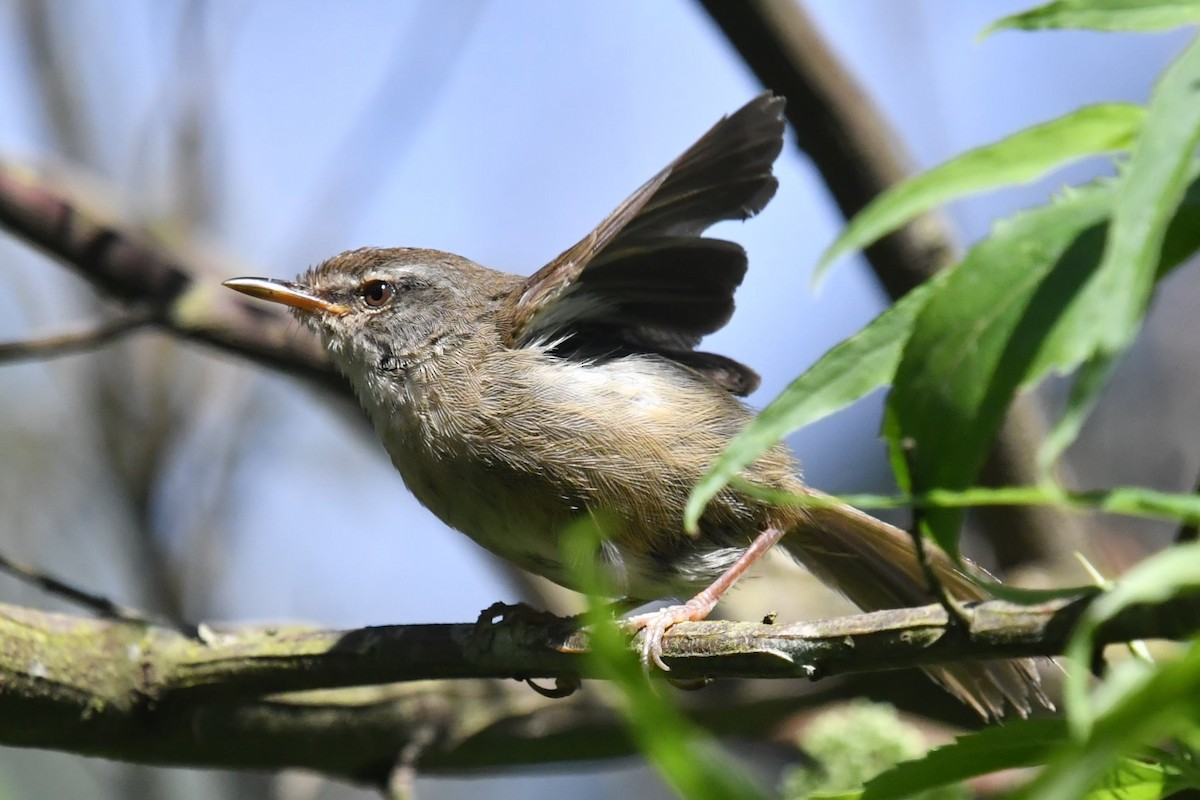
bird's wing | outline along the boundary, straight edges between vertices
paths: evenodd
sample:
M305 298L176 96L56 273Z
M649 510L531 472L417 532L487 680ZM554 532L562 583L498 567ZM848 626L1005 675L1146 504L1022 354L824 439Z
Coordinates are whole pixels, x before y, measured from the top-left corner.
M783 99L765 93L734 114L721 120L687 151L641 187L582 240L524 281L510 296L515 310L509 345L561 339L585 352L656 352L706 373L735 393L746 394L758 385L754 371L728 358L693 351L702 337L724 326L733 312L733 295L746 270L746 254L739 244L700 235L711 225L721 220L746 219L761 210L777 190L771 166L782 149Z

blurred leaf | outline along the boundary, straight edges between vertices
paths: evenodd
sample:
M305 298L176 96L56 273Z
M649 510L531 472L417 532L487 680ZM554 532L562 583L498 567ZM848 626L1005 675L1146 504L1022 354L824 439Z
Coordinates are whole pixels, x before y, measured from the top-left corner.
M800 749L813 759L813 763L793 767L782 782L784 798L788 800L818 796L827 800L832 796L860 795L863 784L902 761L921 757L929 750L924 737L917 727L902 720L893 706L859 700L821 712L806 726L800 738ZM960 800L969 795L954 786L920 794L920 800Z
M766 800L767 796L744 771L712 738L686 720L670 702L656 690L607 606L593 602L587 612L590 652L601 675L619 691L622 701L619 708L640 750L666 783L687 800ZM600 570L598 550L602 535L602 524L589 518L573 525L561 536L565 562L574 566L576 579L592 598L602 596L606 581Z
M1053 359L1061 365L1085 364L1068 402L1068 409L1046 442L1038 458L1046 472L1074 438L1117 362L1136 336L1150 299L1171 220L1183 201L1193 172L1196 148L1200 140L1200 39L1196 39L1159 79L1126 171L1119 183L1103 259L1092 280L1079 291L1075 312L1069 319L1071 334L1059 340L1063 348Z
M790 432L836 412L891 381L903 346L918 312L930 296L944 283L947 273L943 273L911 291L860 331L831 349L760 412L747 428L737 435L692 492L685 514L685 525L689 531L694 531L705 506L734 476Z
M1111 490L1079 493L1072 495L1072 503L1110 513L1195 523L1200 522L1200 495L1192 493L1167 493L1141 487L1118 487Z
M1032 782L1014 795L1014 800L1072 800L1108 789L1113 776L1128 772L1128 756L1142 752L1146 747L1182 732L1194 732L1200 713L1200 646L1194 643L1184 656L1156 667L1147 680L1140 682L1116 702L1086 730L1086 738L1061 748ZM1134 784L1144 793L1148 788L1144 779ZM1175 787L1169 785L1164 794L1173 791ZM1175 778L1174 774L1166 774L1165 779Z
M999 30L1011 29L1032 30L1059 28L1078 28L1105 31L1159 31L1200 22L1200 4L1193 0L1058 0L1030 10L1003 18L989 25L980 36L985 36Z
M855 216L820 259L814 276L817 280L832 262L849 251L866 247L931 208L965 196L1006 185L1030 182L1052 170L1078 159L1103 152L1129 149L1142 120L1145 110L1137 105L1114 103L1088 106L1056 119L1023 130L1003 140L964 153L928 171L905 180L886 191Z
M1100 511L1105 513L1189 523L1200 523L1200 494L1162 492L1142 487L1116 487L1101 490L1067 491L1055 486L970 487L961 491L934 489L918 495L904 494L854 494L832 495L794 494L762 486L735 476L729 483L746 494L780 506L826 507L844 504L866 509L917 507L922 508L960 509L993 506L1053 506L1083 511Z
M1161 765L1125 758L1118 761L1115 767L1106 774L1097 785L1083 796L1083 800L1153 800L1173 794L1176 788L1176 781L1173 774Z
M868 782L863 793L863 800L894 800L943 786L955 784L1002 770L1040 765L1054 748L1066 740L1066 727L1062 720L1036 719L1015 721L958 737L954 743L934 749L921 759L901 763Z
M1082 616L1064 653L1070 664L1064 684L1067 718L1073 733L1079 739L1088 735L1093 723L1093 711L1088 699L1087 690L1096 631L1100 625L1131 605L1161 602L1188 588L1200 588L1200 541L1169 548L1143 561L1115 582L1112 588L1093 601Z

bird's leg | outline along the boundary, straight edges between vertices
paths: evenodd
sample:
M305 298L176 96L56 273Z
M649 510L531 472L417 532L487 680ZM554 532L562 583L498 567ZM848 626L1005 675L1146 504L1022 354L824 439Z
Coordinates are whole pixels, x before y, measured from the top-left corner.
M699 621L705 619L723 596L748 569L784 535L784 529L768 528L759 534L745 551L710 585L685 603L634 616L625 621L624 625L632 631L643 630L643 639L640 646L640 654L643 665L647 667L652 663L665 671L671 670L662 659L662 637L669 628L678 623L688 621Z

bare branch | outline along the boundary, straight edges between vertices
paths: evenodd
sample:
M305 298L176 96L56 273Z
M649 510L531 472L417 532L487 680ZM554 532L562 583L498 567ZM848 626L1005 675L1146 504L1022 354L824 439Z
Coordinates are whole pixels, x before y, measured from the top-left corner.
M130 315L76 331L69 331L37 339L0 343L0 363L53 358L93 350L149 324L152 320L150 315Z
M49 594L58 597L88 610L100 616L134 623L163 625L169 627L176 627L170 621L146 614L138 610L118 603L106 597L75 586L30 565L18 562L0 553L0 570L21 581L37 587Z
M65 264L111 300L118 302L131 314L145 317L154 325L184 339L201 342L301 378L314 385L348 398L351 393L343 380L334 373L319 343L284 313L242 302L220 287L216 280L206 280L201 266L185 262L182 256L110 221L106 213L91 207L69 187L54 186L50 181L12 163L0 162L0 226Z
M228 696L256 692L294 691L437 678L519 678L594 677L587 654L587 635L572 621L547 616L549 621L533 622L521 617L494 625L468 624L386 626L348 631L290 630L240 630L200 646L171 633L168 651L171 668L145 690L160 696ZM664 639L664 654L674 678L806 678L917 667L946 662L1057 655L1062 652L1072 627L1090 598L1025 605L993 601L963 608L966 628L949 622L946 610L939 605L885 611L828 620L777 625L728 621L685 623L672 627ZM1200 615L1187 616L1180 609L1196 609L1200 597L1185 596L1150 612L1139 608L1105 626L1099 642L1147 638L1180 638L1200 629Z

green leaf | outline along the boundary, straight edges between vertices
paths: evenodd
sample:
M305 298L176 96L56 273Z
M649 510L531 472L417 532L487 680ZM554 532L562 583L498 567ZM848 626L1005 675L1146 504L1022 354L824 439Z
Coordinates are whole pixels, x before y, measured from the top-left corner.
M686 510L685 523L689 531L694 531L705 506L732 478L790 432L842 409L872 391L891 382L904 343L920 308L945 280L943 273L915 289L853 336L836 345L762 410L753 422L733 440L693 491Z
M818 279L834 260L852 250L864 248L929 209L961 197L1007 185L1029 182L1072 161L1102 152L1128 150L1144 116L1144 109L1134 105L1113 103L1085 107L1059 118L1023 130L1001 141L966 152L926 172L903 181L882 194L856 215L820 259L814 279Z
M1096 632L1099 626L1123 610L1135 604L1161 602L1186 589L1200 587L1200 541L1170 548L1140 563L1117 581L1112 588L1093 601L1082 616L1065 650L1065 655L1070 663L1064 686L1068 723L1078 738L1088 735L1093 724L1094 711L1088 701L1087 687Z
M1072 800L1106 788L1106 777L1121 767L1125 758L1176 734L1194 732L1200 710L1200 645L1193 643L1183 657L1161 664L1148 677L1115 701L1104 715L1097 718L1082 741L1069 744L1059 751L1033 781L1014 796L1014 800Z
M587 613L590 651L599 673L611 682L620 694L619 708L638 747L667 784L686 800L766 800L767 796L740 766L709 736L690 722L654 687L607 606L601 602L592 602ZM603 536L603 521L588 518L569 527L560 538L565 563L573 565L576 579L591 597L601 597L606 584L605 576L601 574L598 549Z
M1193 0L1058 0L1031 10L1000 19L986 28L981 37L1003 29L1035 30L1056 28L1085 29L1103 31L1159 31L1200 22L1200 4Z
M961 490L973 484L1014 392L1030 379L1029 368L1063 312L1094 272L1103 247L1103 227L1113 200L1114 184L1107 182L1072 192L1051 205L1018 215L998 226L990 237L973 247L940 290L921 310L897 368L894 387L888 398L889 440L894 450L907 441L914 494L931 488ZM964 511L952 508L927 508L923 522L940 545L950 553L957 553L957 531Z
M1003 770L1040 765L1055 748L1067 740L1066 727L1062 720L1035 719L1015 721L958 737L954 743L937 748L921 759L901 763L868 782L863 793L863 800L896 800L921 792Z
M1103 310L1096 307L1102 304L1102 298L1091 297L1099 292L1090 284L1084 290L1089 296L1080 298L1069 307L1051 335L1052 339L1043 346L1030 371L1033 380L1037 380L1051 372L1066 372L1085 362L1091 353L1081 345L1079 340L1088 338L1090 328L1096 324L1095 315ZM1192 257L1200 247L1200 179L1200 164L1194 165L1188 177L1191 182L1166 230L1156 275L1160 279Z
M800 749L809 759L788 769L781 782L783 797L792 800L854 796L861 796L865 783L902 762L924 757L929 748L919 727L901 719L895 708L889 705L857 700L820 711L808 720L798 738ZM944 790L920 794L919 800L966 800L970 796L964 791Z
M1161 765L1126 758L1118 761L1114 768L1105 775L1097 786L1083 796L1083 800L1156 800L1174 793L1175 776Z
M1185 523L1200 524L1200 495L1193 493L1178 493L1162 492L1142 487L1118 487L1106 491L1082 493L1078 495L1079 501L1103 512L1172 520Z
M994 436L998 409L1006 408L1015 387L1033 384L1052 371L1066 372L1090 357L1090 350L1080 345L1099 311L1090 282L1100 258L1103 230L1116 190L1112 181L1070 191L1054 204L998 224L993 237L975 247L960 266L940 274L912 292L854 336L836 346L770 404L731 444L692 493L685 520L692 531L706 504L732 478L785 435L842 408L893 379L906 341L929 299L952 290L950 297L940 299L941 313L952 316L956 309L963 312L957 321L943 320L945 358L964 358L957 380L975 383L997 369L997 384L959 387L979 402L962 409L980 428L976 444ZM1200 184L1193 183L1165 233L1159 276L1183 262L1200 247ZM903 433L892 421L894 405L889 403L884 428L890 444L898 443ZM945 488L963 488L975 479L976 469ZM1010 334L1034 337L1008 346L1005 326ZM928 422L936 429L945 416L934 415ZM980 340L987 340L984 353L973 352ZM942 377L931 374L929 379L934 389ZM1037 336L1047 337L1029 355ZM983 274L992 269L1000 270L998 279ZM980 273L950 278L963 270ZM921 367L915 354L909 368ZM978 452L969 454L968 462L978 461ZM1023 287L1028 295L1021 297L1014 287ZM927 347L936 344L927 330ZM1000 330L985 329L988 324L1000 324ZM985 404L990 414L976 415ZM934 485L925 474L922 486Z
M1043 466L1070 443L1110 373L1116 358L1135 336L1156 279L1194 252L1200 240L1200 185L1182 190L1196 173L1188 151L1185 158L1164 158L1171 168L1159 167L1154 185L1171 198L1167 201L1143 187L1132 194L1145 206L1167 213L1166 219L1139 213L1124 221L1125 233L1106 235L1105 225L1112 209L1119 207L1129 216L1129 184L1140 161L1137 154L1123 178L1072 191L1051 206L1016 216L971 250L939 293L923 307L903 354L888 403L890 443L911 442L912 482L915 494L934 488L963 489L973 483L1014 393L1055 371L1066 371L1084 363L1067 411L1040 454ZM931 508L923 523L942 547L955 552L962 511ZM1179 97L1171 82L1163 81L1167 96ZM1175 191L1176 167L1182 168L1180 189ZM1200 112L1190 113L1200 127Z
M1093 511L1200 525L1200 494L1162 492L1137 486L1081 491L1069 491L1053 486L971 487L960 491L936 489L917 495L903 493L891 495L865 494L795 494L758 485L737 476L729 482L743 493L776 505L800 507L828 507L843 504L865 509L919 508L960 509L993 506L1053 506L1083 511ZM1032 597L1046 591L1045 597L1058 596L1059 589L1047 590L1014 590L1014 596L1027 593Z
M984 588L990 598L1025 605L1034 605L1057 599L1079 598L1096 594L1101 590L1096 585L1082 585L1053 588L1041 588L1033 589L1008 585L994 580L977 580L976 582Z
M1072 388L1072 392L1062 418L1049 435L1038 455L1038 460L1043 474L1048 474L1059 456L1075 439L1099 393L1115 365L1112 359L1088 357ZM1030 384L1051 372L1066 372L1078 365L1086 353L1078 345L1086 339L1091 317L1098 313L1096 306L1103 302L1090 298L1097 292L1089 285L1089 297L1082 297L1068 308L1030 369ZM1161 278L1186 261L1200 249L1200 182L1193 181L1168 226L1162 248L1156 277ZM1192 177L1200 172L1200 168L1192 167Z
M1063 340L1069 351L1062 354L1067 363L1088 363L1071 396L1066 414L1043 448L1038 460L1044 465L1053 463L1070 443L1118 360L1135 338L1149 302L1171 220L1184 199L1193 168L1195 150L1200 141L1200 39L1195 40L1166 71L1158 83L1117 194L1102 263L1090 284L1080 292L1070 338Z
M1035 767L1047 763L1057 764L1061 758L1069 775L1070 758L1079 757L1079 750L1072 747L1064 721L1053 718L1015 721L958 737L954 743L933 750L924 758L902 763L866 783L861 800L896 800L941 787L960 783L1007 769ZM1105 762L1096 760L1087 766L1094 767L1087 782L1073 786L1072 800L1148 800L1159 797L1179 784L1177 773L1160 765L1126 757L1116 756ZM1028 787L1017 793L1019 797L1042 798L1041 787Z

